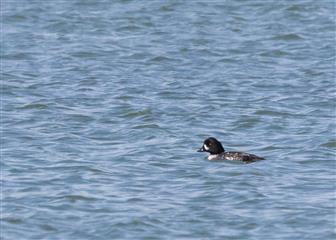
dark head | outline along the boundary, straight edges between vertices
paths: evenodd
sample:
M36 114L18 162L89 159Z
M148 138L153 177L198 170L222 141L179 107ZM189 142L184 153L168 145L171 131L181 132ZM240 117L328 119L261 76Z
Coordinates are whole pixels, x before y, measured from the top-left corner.
M197 151L200 152L209 152L211 154L219 154L224 152L225 151L221 143L216 139L212 137L210 137L205 140L202 147Z

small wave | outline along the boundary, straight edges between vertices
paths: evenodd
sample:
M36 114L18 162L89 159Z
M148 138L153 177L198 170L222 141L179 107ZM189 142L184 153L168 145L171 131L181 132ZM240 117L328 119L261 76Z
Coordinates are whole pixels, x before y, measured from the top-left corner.
M291 33L289 34L281 34L273 37L272 39L275 40L282 40L289 41L300 40L304 39L304 38L297 34Z
M126 114L125 117L130 118L138 117L141 116L145 116L152 115L152 111L149 109L146 109L138 111L133 111Z
M260 55L260 56L265 57L282 57L288 55L289 55L289 53L285 51L279 50L273 50L271 51L262 52Z
M84 201L94 201L98 199L91 197L90 197L79 195L66 195L62 197L62 198L67 200L71 202Z
M47 109L48 107L48 105L47 104L39 103L30 103L32 104L27 104L23 106L18 108L19 109L27 110L30 109Z
M288 112L284 112L272 110L258 110L254 113L257 115L275 116L288 116L293 115L293 116L297 114L292 114Z
M41 228L47 231L57 231L57 229L52 226L48 224L44 224L40 225Z
M19 224L23 223L23 220L18 218L12 217L4 217L6 218L2 218L2 222L3 221L13 224Z
M150 128L160 128L160 126L156 124L141 124L143 125L138 125L134 127L133 128L133 129L137 129Z
M73 120L80 122L89 122L94 120L94 118L93 117L81 114L68 114L67 116Z
M163 56L157 56L149 60L152 62L158 62L169 61L173 61L174 59Z
M6 60L32 60L33 58L33 54L28 52L24 53L26 52L21 52L19 53L7 54L3 56L3 59Z
M322 147L324 147L332 149L336 149L336 140L329 140L329 141L320 145Z
M132 25L127 25L129 26L123 26L117 29L117 31L136 31L141 29L141 27Z

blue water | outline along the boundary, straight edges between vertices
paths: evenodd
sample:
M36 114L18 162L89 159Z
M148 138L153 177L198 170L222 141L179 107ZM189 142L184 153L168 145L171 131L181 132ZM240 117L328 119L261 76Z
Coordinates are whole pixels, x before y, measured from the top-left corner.
M2 183L1 206L1 239L256 239L335 239L336 168L335 161L336 139L335 108L335 2L326 0L288 1L39 1L19 1L3 0L1 4L2 12L1 85L2 107L1 177ZM206 160L206 155L195 151L209 135L218 138L227 150L245 151L265 157L265 161L249 164L237 164L230 162L213 162Z

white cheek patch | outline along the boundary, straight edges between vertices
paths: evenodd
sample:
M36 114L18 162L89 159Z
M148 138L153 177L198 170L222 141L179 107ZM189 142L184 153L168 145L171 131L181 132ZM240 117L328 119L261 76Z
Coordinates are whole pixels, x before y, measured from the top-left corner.
M208 152L209 148L205 143L204 146L203 146L205 150L207 150Z

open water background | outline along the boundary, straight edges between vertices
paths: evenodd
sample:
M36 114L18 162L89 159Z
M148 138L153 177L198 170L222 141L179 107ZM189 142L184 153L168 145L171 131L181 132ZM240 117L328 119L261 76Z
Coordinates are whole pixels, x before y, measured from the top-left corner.
M1 5L2 21L1 38L1 92L2 100L1 185L1 239L284 239L335 239L335 152L336 148L335 123L335 1L320 0L292 1L160 1L38 1L2 0ZM266 161L246 165L227 162L209 162L197 150L208 135L220 139L227 150L242 150L266 157Z

